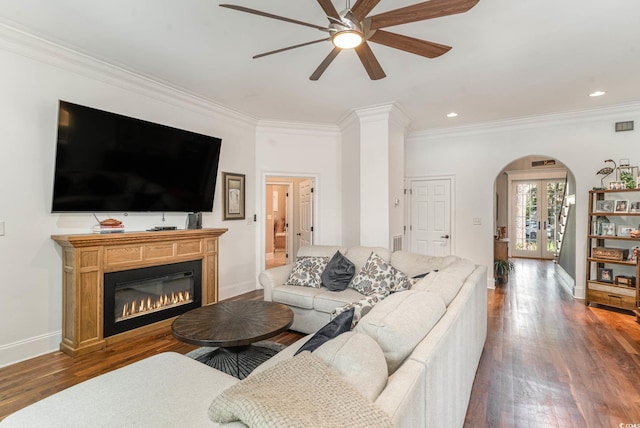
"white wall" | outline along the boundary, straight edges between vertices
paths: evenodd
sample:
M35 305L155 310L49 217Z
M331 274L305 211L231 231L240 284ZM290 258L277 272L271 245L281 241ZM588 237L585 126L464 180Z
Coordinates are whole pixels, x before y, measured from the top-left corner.
M338 126L313 125L260 121L256 133L256 156L257 186L255 206L258 220L264 218L266 176L277 176L310 177L315 178L314 237L314 244L336 245L342 243L341 214L342 210L341 167L341 135ZM257 226L261 229L257 235L257 248L264 248L264 222L260 222ZM257 263L256 276L263 267L263 263Z
M494 181L498 173L512 161L532 153L557 159L563 163L574 173L576 182L577 237L576 242L576 297L584 297L586 237L581 231L587 231L587 210L588 190L601 184L599 177L595 174L604 164L605 159L629 158L633 165L640 165L640 154L638 150L638 131L614 133L614 122L631 120L640 121L640 104L626 106L579 113L557 115L438 131L415 133L408 138L406 150L406 172L408 177L424 177L427 170L428 175L456 175L455 203L455 219L457 235L452 237L458 255L488 266L492 266L493 204ZM481 218L481 226L473 226L473 217Z
M223 142L219 171L247 173L247 213L255 212L255 121L207 102L104 64L0 27L0 115L2 119L0 129L0 221L5 221L5 234L0 239L0 366L57 349L59 345L62 318L61 287L62 277L61 252L50 238L52 234L87 233L96 222L91 214L65 215L51 215L51 202L56 136L58 99L62 99L143 119L222 138ZM255 228L253 223L221 221L221 183L219 178L213 212L203 214L203 227L225 227L230 229L220 240L220 293L222 297L255 287L253 251L245 251L255 246ZM128 229L143 230L161 223L161 214L132 214L125 218L122 213L109 213L123 221ZM165 223L184 228L186 214L167 214Z
M360 127L356 114L351 114L340 124L342 132L342 163L341 167L342 177L342 238L343 236L342 245L348 248L360 244L360 134Z

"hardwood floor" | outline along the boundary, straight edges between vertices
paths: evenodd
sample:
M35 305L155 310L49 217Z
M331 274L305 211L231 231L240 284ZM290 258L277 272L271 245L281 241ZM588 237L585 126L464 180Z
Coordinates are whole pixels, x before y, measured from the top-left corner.
M473 388L465 425L472 427L618 427L622 424L640 424L640 327L633 316L623 312L602 308L585 307L584 301L575 300L558 285L552 262L516 259L516 272L510 275L509 283L489 291L488 336Z
M59 391L86 380L162 352L172 351L184 354L197 348L174 339L169 330L158 335L141 338L120 343L107 349L72 358L61 352L51 353L0 369L0 420L19 409ZM285 332L270 339L286 345L290 345L304 335L293 332ZM263 296L262 291L256 291L228 300L262 300Z
M610 309L585 307L583 302L575 300L558 285L552 263L517 259L515 273L510 276L509 283L488 292L488 337L473 388L465 425L471 427L618 427L622 424L640 424L640 327L633 316ZM196 347L180 343L167 333L128 342L73 359L58 351L0 369L0 418L58 391L101 374L164 351L186 353ZM302 335L288 331L273 339L288 346ZM234 299L262 299L261 290Z

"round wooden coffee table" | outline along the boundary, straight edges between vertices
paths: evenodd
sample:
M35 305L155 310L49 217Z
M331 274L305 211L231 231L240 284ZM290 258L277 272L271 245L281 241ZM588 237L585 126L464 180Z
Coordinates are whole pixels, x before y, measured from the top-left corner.
M219 347L216 349L195 359L213 367L242 379L252 371L255 367L275 354L277 350L265 347L251 346L251 344L274 336L288 329L293 321L293 311L284 304L264 301L228 301L201 307L185 313L176 318L172 325L172 333L175 338L186 343L207 347Z

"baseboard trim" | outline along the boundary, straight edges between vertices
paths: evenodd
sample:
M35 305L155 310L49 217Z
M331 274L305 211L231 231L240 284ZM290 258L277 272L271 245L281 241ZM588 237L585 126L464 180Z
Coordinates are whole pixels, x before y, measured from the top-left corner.
M556 263L554 264L559 284L571 295L574 297L578 297L576 294L575 279L570 276L564 269L561 265Z
M4 367L10 365L30 359L41 355L57 351L58 350L62 339L62 335L61 331L57 331L16 342L0 346L0 367Z
M245 281L245 282L229 285L220 288L219 293L219 300L223 300L243 294L256 290L256 281Z

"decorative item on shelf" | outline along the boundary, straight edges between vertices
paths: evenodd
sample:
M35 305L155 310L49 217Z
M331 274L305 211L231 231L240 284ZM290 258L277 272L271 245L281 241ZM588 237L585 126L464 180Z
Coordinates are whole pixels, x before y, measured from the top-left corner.
M614 206L614 201L612 200L598 200L597 199L596 204L595 212L613 212Z
M613 260L618 261L622 261L626 260L629 254L629 249L620 248L602 247L593 247L591 253L593 258Z
M630 230L629 232L629 236L632 238L636 239L640 238L640 230L633 228L635 229Z
M503 260L499 259L494 261L494 274L495 278L498 283L504 283L508 282L508 277L509 273L515 271L515 266L513 262L509 260Z
M616 169L617 180L618 180L624 183L626 189L632 189L636 188L636 178L638 175L638 166L631 166L628 159L621 159L619 165Z
M631 248L628 255L628 261L635 262L637 261L638 253L640 253L640 246L635 246Z
M98 225L94 226L92 230L94 234L95 233L105 234L108 233L123 233L125 230L124 225L121 221L114 219L110 218L100 221L99 221ZM98 220L97 216L93 216Z
M616 275L615 278L615 284L617 285L621 285L629 287L635 287L636 278L635 276L621 275Z
M629 201L627 200L616 200L615 203L614 213L627 213L629 209Z
M615 162L611 159L608 159L603 162L608 163L613 163L613 167L606 166L597 171L596 175L600 175L602 176L601 181L601 185L600 189L605 189L604 180L607 177L612 174L617 166Z
M602 282L612 283L614 282L613 278L613 270L609 268L599 268L598 271L598 276L597 281Z
M630 234L632 230L635 230L634 227L630 226L626 226L622 225L624 226L618 226L618 231L617 236L622 237L630 237Z
M635 201L637 202L631 202L629 206L629 212L632 213L640 213L640 201Z
M615 223L606 223L602 222L604 223L600 223L600 226L598 235L607 236L616 236L616 228Z
M611 181L610 183L609 181L608 188L610 190L624 190L626 187L626 185L624 181Z

